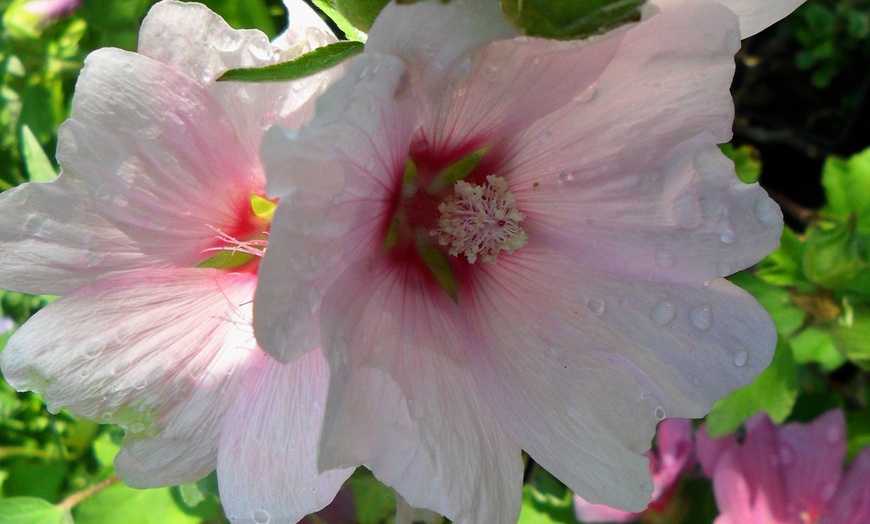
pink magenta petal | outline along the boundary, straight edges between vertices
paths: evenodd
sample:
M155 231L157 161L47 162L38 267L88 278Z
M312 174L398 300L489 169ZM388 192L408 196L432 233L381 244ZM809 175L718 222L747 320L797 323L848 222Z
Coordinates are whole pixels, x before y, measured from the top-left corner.
M328 365L319 351L313 351L284 366L263 353L244 372L240 393L223 418L217 466L223 505L231 522L248 523L263 522L267 515L270 522L296 522L306 515L326 507L354 469L335 470L319 473L316 463L329 374Z
M741 37L745 38L755 34L783 18L800 6L806 0L716 0L730 9L739 17ZM686 5L686 0L652 0L652 4L659 6L664 10L675 10L679 12Z
M232 372L254 354L255 343L250 330L240 329L235 322L250 321L250 298L255 284L250 276L225 274L216 271L189 269L145 270L108 279L67 294L33 316L9 340L1 358L5 379L17 389L40 392L52 412L64 407L76 415L125 427L128 435L126 442L134 447L128 481L135 486L158 485L196 480L213 469L220 421L235 388ZM146 455L135 451L151 445L134 443L155 438L165 445L162 454ZM163 471L163 457L188 454L187 462Z
M704 285L679 286L648 284L627 281L581 267L557 254L527 247L487 271L467 296L460 295L460 304L469 304L466 325L480 330L482 340L466 345L479 387L508 433L535 459L588 501L638 511L647 505L650 487L637 480L647 477L647 461L636 454L647 449L657 421L665 417L699 417L708 410L713 401L749 381L769 363L776 334L766 313L747 293L723 280ZM600 391L608 391L606 403L601 400Z
M292 360L297 355L318 345L318 328L315 314L321 297L357 254L381 248L376 237L386 211L387 195L381 173L402 171L413 125L413 114L407 110L407 102L390 103L398 90L402 89L403 67L395 58L377 56L369 60L367 56L356 60L345 77L318 101L318 112L324 117L301 130L296 139L290 140L286 132L275 127L266 134L262 150L264 167L276 173L266 185L270 196L285 198L275 214L270 232L270 246L260 268L260 279L269 283L259 287L256 294L254 323L258 338L265 349L280 360ZM378 79L388 81L386 86L368 73L378 70ZM382 125L392 130L390 135L378 133ZM372 149L352 147L360 143L372 144ZM319 206L324 200L330 203L328 210Z
M394 487L412 507L433 509L456 522L514 522L518 517L523 468L518 447L507 438L477 391L475 383L460 354L465 342L458 335L457 316L431 309L430 285L412 271L390 267L381 257L356 263L334 284L324 302L322 314L332 327L324 341L332 372L320 463L323 468L364 463L381 481ZM348 347L345 341L364 338L365 344ZM451 311L449 298L443 293L442 310Z
M825 524L864 524L870 521L870 476L870 448L866 448L856 456L843 478L836 495L830 505L831 511L820 520Z

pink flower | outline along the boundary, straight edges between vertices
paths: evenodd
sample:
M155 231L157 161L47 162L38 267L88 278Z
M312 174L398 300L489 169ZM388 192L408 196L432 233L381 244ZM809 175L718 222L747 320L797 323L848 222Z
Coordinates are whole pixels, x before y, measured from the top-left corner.
M45 23L51 20L65 16L73 12L80 7L82 0L31 0L24 5L24 9L31 13L42 16L41 23Z
M236 31L201 4L162 1L153 8L141 27L139 53L102 49L88 56L73 98L72 117L60 128L57 154L63 173L50 184L27 184L0 194L0 215L5 226L0 233L0 286L25 292L63 295L28 321L10 340L2 356L3 374L16 389L40 392L53 412L65 407L76 415L123 426L127 436L115 463L120 476L133 487L148 487L195 481L216 468L226 512L238 522L294 522L328 504L351 471L318 472L315 461L328 379L327 363L318 349L285 366L273 360L256 345L251 324L251 310L260 256L268 238L271 202L262 198L264 179L257 153L265 127L277 122L292 128L311 116L310 98L324 87L325 77L285 84L215 84L214 79L229 68L269 64L289 59L333 39L320 19L302 1L288 0L291 28L272 45L260 31Z
M865 450L857 456L846 475L841 475L846 451L844 414L839 410L832 410L809 424L790 423L780 427L774 426L765 413L757 415L746 424L746 435L741 444L734 435L712 439L703 428L698 434L698 457L706 474L712 478L715 496L721 513L715 522L721 524L856 524L868 522L870 515L870 449Z
M652 500L646 511L662 510L666 506L672 492L683 473L695 465L694 448L691 419L665 419L658 426L656 437L657 441L655 446L645 454L650 460L649 469L653 484ZM574 500L574 508L577 519L583 522L629 522L638 519L641 513L623 511L599 504L591 504L575 493Z
M497 1L456 1L387 6L372 28L365 51L318 101L316 118L298 132L269 131L261 148L269 195L280 198L255 300L254 329L263 348L287 362L322 344L332 371L319 462L321 469L364 464L414 506L435 510L458 522L516 522L522 479L521 449L589 501L632 511L644 510L652 492L646 451L658 422L666 417L702 417L714 401L753 379L770 361L776 337L770 318L753 298L720 277L751 265L777 245L782 225L779 209L757 185L743 185L715 144L729 140L733 111L729 91L739 39L738 18L719 4L695 1L647 12L643 22L585 42L558 42L518 37L502 20Z

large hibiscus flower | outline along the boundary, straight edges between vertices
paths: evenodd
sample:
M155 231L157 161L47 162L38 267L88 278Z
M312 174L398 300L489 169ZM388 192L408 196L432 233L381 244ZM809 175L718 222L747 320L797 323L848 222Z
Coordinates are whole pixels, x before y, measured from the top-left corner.
M693 0L646 7L642 22L583 42L558 42L519 37L502 20L497 1L456 1L387 6L373 26L365 52L353 62L344 78L319 99L315 119L299 131L270 130L261 149L270 197L280 197L255 301L254 329L262 346L281 360L293 360L322 344L332 372L321 445L320 468L366 466L415 506L433 509L458 522L514 522L519 512L523 450L587 500L633 511L645 509L652 490L646 452L657 422L667 417L702 417L715 400L752 380L770 361L777 334L767 314L751 296L721 278L749 266L776 247L782 227L780 211L759 186L740 183L716 144L730 140L733 111L729 89L743 23L751 22L752 11L735 12L719 3ZM792 7L774 1L781 17ZM777 17L763 9L767 25Z
M278 363L258 348L252 332L251 308L260 256L268 238L271 202L263 198L263 170L257 155L264 129L275 122L294 128L311 115L310 98L325 87L325 77L285 84L215 84L214 79L229 68L264 65L286 60L333 39L326 27L301 1L287 0L291 28L272 45L260 31L236 31L202 5L171 2L156 4L142 25L138 54L110 48L89 55L76 87L71 118L60 128L57 154L63 173L50 184L27 184L0 194L0 286L25 292L63 295L27 322L9 341L2 356L3 374L16 389L40 392L51 410L67 408L76 415L123 426L127 435L116 461L118 473L129 484L141 488L195 481L216 468L226 512L238 522L294 522L329 503L350 471L318 472L315 462L328 380L328 366L318 350L289 365Z

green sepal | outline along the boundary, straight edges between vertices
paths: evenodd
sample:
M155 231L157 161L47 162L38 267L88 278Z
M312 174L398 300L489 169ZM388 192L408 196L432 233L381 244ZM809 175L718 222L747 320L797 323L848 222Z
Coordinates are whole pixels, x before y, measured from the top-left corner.
M458 303L458 294L456 282L453 273L446 256L435 244L432 240L427 230L423 228L418 228L416 232L416 244L418 252L429 270L435 278L438 283L447 293L455 303Z
M364 47L361 42L353 41L342 41L320 47L302 55L293 60L259 68L247 68L233 69L225 72L217 81L240 81L253 82L288 81L303 78L330 68L362 52Z
M254 255L238 250L230 248L228 248L219 251L213 256L195 267L202 268L230 269L242 266L254 258Z
M382 10L389 2L389 0L331 0L337 10L342 14L344 18L356 28L364 32L368 32L374 21Z
M486 153L486 148L484 147L460 159L443 170L439 173L426 189L426 193L430 195L437 195L457 182L466 178L472 173Z
M624 24L640 20L640 8L646 0L582 0L564 1L542 0L501 0L502 9L508 21L527 35L557 39L580 39L605 32Z

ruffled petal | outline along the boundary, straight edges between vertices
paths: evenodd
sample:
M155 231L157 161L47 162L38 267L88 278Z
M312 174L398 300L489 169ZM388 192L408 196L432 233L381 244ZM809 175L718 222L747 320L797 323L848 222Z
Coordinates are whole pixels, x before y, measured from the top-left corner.
M741 38L749 37L772 25L792 12L806 0L717 0L735 13L739 17ZM687 0L651 0L653 4L658 6L663 10L674 10L678 12L685 11Z
M420 95L436 100L442 96L442 91L452 69L478 48L492 41L518 36L518 32L507 23L497 2L473 0L447 3L423 2L410 5L402 5L392 2L384 8L373 24L366 45L366 52L388 54L400 57L407 65L415 91Z
M329 377L328 365L319 351L313 351L288 364L280 364L264 354L245 370L239 394L225 416L221 432L217 466L222 501L230 521L240 523L263 523L284 524L297 522L306 515L322 509L330 503L353 469L319 472L316 461Z
M229 69L266 66L293 59L310 50L336 40L323 22L304 2L288 0L287 4L291 11L291 27L272 44L267 36L258 30L234 30L221 17L201 4L181 2L161 2L151 9L140 30L139 53L176 68L203 85L216 98L233 121L241 142L252 151L257 151L264 130L276 123L289 127L296 127L313 114L313 97L326 86L335 73L323 73L292 82L214 82L217 78ZM307 22L317 24L312 27L301 26Z
M614 32L600 38L591 38L582 42L561 42L532 38L518 38L494 42L462 60L448 75L449 85L430 100L423 98L421 110L427 122L422 131L433 155L444 156L454 149L476 143L497 147L492 150L498 154L497 145L501 140L512 139L542 117L554 112L590 88L610 62L620 45L624 32ZM543 133L539 139L547 139Z
M510 436L537 461L587 500L635 512L646 508L651 490L647 460L639 454L649 448L656 422L665 417L703 417L714 401L752 380L771 360L776 339L773 322L752 297L726 281L677 286L633 282L580 266L556 253L527 246L491 266L480 266L477 279L458 299L464 307L465 328L480 330L477 339L465 345L481 392Z
M379 234L388 222L390 187L401 179L415 120L407 97L401 98L405 68L397 58L380 55L365 55L354 61L345 77L319 99L316 119L297 133L273 128L265 135L261 154L268 177L267 188L270 197L281 197L270 230L270 245L260 269L260 281L255 300L255 332L262 347L280 360L288 361L320 344L315 316L320 300L330 285L349 263L366 253L381 250Z
M90 55L80 76L73 102L72 117L61 126L59 134L58 159L66 175L87 187L94 205L145 254L163 257L166 265L193 266L204 261L203 250L216 244L214 228L231 235L239 235L239 217L249 216L250 193L262 191L263 174L255 150L241 147L232 124L218 103L196 82L176 69L137 54L111 49L101 49Z
M142 487L182 483L200 478L214 468L220 423L235 388L234 372L252 356L256 347L250 328L250 302L255 283L254 276L222 273L214 270L170 269L137 272L106 279L68 294L34 315L8 342L2 356L3 377L18 390L33 390L42 395L51 411L67 408L75 415L124 427L128 435L117 459L118 472L131 486Z
M862 524L870 521L870 475L870 447L860 452L855 458L844 476L836 495L830 506L830 516L823 517L821 522L825 524Z
M702 135L671 151L663 167L629 176L604 176L588 179L542 182L537 186L521 175L511 182L519 207L527 216L523 223L531 242L539 242L585 264L618 275L656 282L691 283L723 277L752 265L778 246L783 224L780 209L757 184L747 185L736 179L733 163L725 157L706 135Z
M445 293L414 268L390 266L384 254L357 262L336 282L324 298L322 312L325 330L324 349L332 370L320 460L322 467L365 465L384 483L395 488L412 507L432 509L458 523L517 522L522 481L521 450L507 438L478 392L467 365L460 358L463 342L459 337L457 310Z

